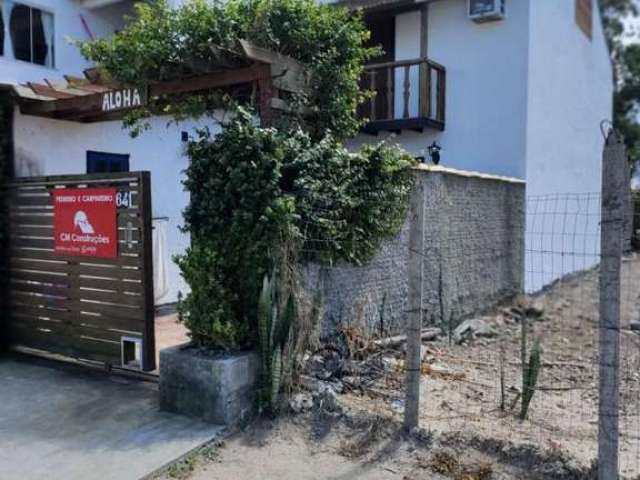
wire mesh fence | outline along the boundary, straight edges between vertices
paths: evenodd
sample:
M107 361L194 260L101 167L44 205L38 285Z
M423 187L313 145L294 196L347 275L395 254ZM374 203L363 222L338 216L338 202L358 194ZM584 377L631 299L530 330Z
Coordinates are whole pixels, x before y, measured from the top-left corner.
M600 195L596 193L560 194L528 197L526 203L527 222L524 243L524 289L528 294L505 301L495 308L468 313L455 308L460 292L453 288L448 301L450 306L440 318L440 325L445 333L441 342L424 343L427 351L423 363L421 426L440 432L462 432L485 439L531 445L545 449L564 451L588 467L595 456L597 441L597 326L598 295L596 266L599 261L600 225ZM449 246L442 260L453 286L468 282L467 276L480 270L491 271L505 254L506 244L474 247L468 236L457 234L438 239ZM538 378L535 386L522 383L537 343L541 349ZM523 398L533 394L526 415L522 408ZM472 264L462 269L445 267L462 261ZM488 274L480 280L487 283L496 282L496 275ZM495 223L487 222L486 227L496 229ZM515 261L508 256L506 264ZM483 284L483 291L491 291Z
M619 447L619 472L626 477L635 478L640 472L640 335L640 257L628 248L626 231L620 243L624 251L619 278L619 294L599 285L601 264L613 254L602 251L601 237L618 217L603 221L602 214L608 207L600 192L552 194L528 197L526 203L525 268L524 294L484 314L478 312L468 320L453 317L455 327L447 345L429 345L421 408L423 426L444 432L463 431L486 438L530 445L566 453L585 469L598 459L598 441L615 434ZM598 404L607 399L598 391L603 366L612 368L619 379L619 409L613 422L619 422L620 434L598 426L603 417ZM614 357L602 358L602 336L612 329L600 319L601 301L609 306L618 304L620 309L619 347ZM440 240L456 247L449 250L455 258L444 257L445 263L473 258L475 254L464 238L445 237ZM631 204L637 204L639 196L635 192ZM619 368L614 362L619 353ZM492 257L491 248L485 252ZM638 226L637 209L634 215ZM442 328L453 328L445 323Z
M398 236L385 244L366 269L341 265L324 266L307 273L308 279L328 281L337 296L329 301L332 328L325 333L333 343L348 346L338 385L352 406L373 409L380 415L401 419L406 409L406 337L401 333L410 311L411 262L421 258L422 348L420 354L420 426L442 433L461 432L474 437L533 447L567 457L586 472L598 460L599 442L614 434L619 454L619 473L631 479L640 475L640 254L632 250L640 248L640 192L633 192L625 220L614 216L601 192L563 193L530 196L521 200L524 208L480 213L472 205L483 193L473 189L473 200L466 203L448 198L439 203L437 190L425 192L426 222L421 226L422 244L417 252L411 236L412 214ZM628 226L620 242L619 292L600 285L601 267L612 254L603 252L602 237L615 224ZM619 434L599 425L603 418L602 374L603 366L614 368L619 384L619 403L611 420L619 423ZM606 306L619 305L620 328L614 328L620 351L612 356L602 356L602 336L612 330L601 320L602 300ZM430 201L438 206L454 203L456 218L450 217L444 224L433 221L434 212L429 210ZM504 285L516 285L523 294L515 295ZM502 205L515 191L505 187ZM513 235L520 227L525 236ZM439 212L445 219L451 212Z

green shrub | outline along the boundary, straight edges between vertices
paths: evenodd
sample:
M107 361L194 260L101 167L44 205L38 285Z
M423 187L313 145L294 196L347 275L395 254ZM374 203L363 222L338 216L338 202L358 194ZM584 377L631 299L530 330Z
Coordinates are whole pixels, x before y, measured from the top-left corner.
M214 252L203 242L198 242L176 260L186 282L193 287L184 299L180 299L178 306L179 319L183 322L189 331L190 338L198 345L204 345L224 350L240 348L247 345L247 326L240 320L230 316L229 300L231 295L219 281L216 275L219 263Z
M225 300L219 302L216 316L237 320L243 343L256 344L258 300L264 277L275 269L281 244L292 240L304 254L299 260L364 262L374 253L382 239L396 233L402 224L412 180L410 168L414 160L407 153L387 145L368 146L352 154L330 137L316 143L302 130L285 131L257 127L249 114L240 111L215 138L206 129L187 147L191 162L186 172L185 188L191 193L190 202L184 213L185 229L191 234L192 246L204 245L211 253L213 259L206 263L191 256L200 255L195 247L178 260L192 293L183 307L185 314L196 298L209 299L211 285L216 285L215 296ZM205 269L202 275L212 283L205 282L192 270ZM211 346L205 335L198 335L195 340Z
M219 91L151 98L146 108L132 112L124 122L135 134L144 126L143 117L154 114L170 115L175 121L205 115L212 116L220 105L232 114L219 135L213 136L206 128L188 146L189 163L184 184L191 200L184 213L184 228L191 236L192 248L176 260L191 291L180 303L181 316L197 345L228 349L257 344L258 303L263 279L283 263L314 260L332 263L341 260L358 263L368 260L383 238L396 233L403 221L412 178L408 171L414 159L396 147L380 144L350 154L339 141L355 134L362 123L355 110L367 95L358 88L364 64L377 50L363 46L370 36L359 15L333 5L318 5L315 0L230 0L223 2L192 0L174 10L163 0L137 4L137 16L110 39L80 43L83 54L95 63L104 75L123 83L144 86L154 82L181 79L213 64L235 62L241 38L297 59L307 68L310 87L290 100L304 116L293 114L277 118L276 128L259 128L251 114L237 106ZM291 284L277 286L283 297L296 294L291 276L283 276L277 281ZM295 252L283 256L283 252L294 248Z

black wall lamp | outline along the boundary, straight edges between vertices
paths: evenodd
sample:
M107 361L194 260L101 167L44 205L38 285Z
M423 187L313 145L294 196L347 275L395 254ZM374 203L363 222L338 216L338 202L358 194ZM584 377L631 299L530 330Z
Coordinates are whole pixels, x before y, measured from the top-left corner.
M438 165L440 161L440 153L442 149L440 145L439 146L435 140L427 149L431 160L435 165Z

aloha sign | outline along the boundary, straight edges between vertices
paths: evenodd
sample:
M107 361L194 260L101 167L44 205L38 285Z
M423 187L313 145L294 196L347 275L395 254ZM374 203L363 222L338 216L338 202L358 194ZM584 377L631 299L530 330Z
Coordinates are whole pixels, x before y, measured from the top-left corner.
M110 112L138 108L144 106L147 101L147 94L146 89L136 88L124 88L103 93L102 100L102 112Z

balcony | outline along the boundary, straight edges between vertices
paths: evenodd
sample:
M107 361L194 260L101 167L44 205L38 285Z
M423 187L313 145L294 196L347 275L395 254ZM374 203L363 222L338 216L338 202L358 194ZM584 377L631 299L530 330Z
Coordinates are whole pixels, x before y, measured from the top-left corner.
M361 118L367 118L368 122L362 127L363 132L375 135L382 131L387 131L399 133L404 130L422 131L426 128L441 131L445 129L445 103L446 69L437 63L425 58L410 60L404 60L366 65L361 87L376 93L370 100L360 107L359 112Z

